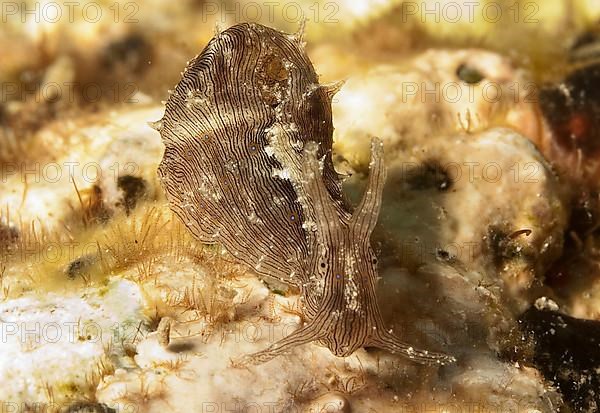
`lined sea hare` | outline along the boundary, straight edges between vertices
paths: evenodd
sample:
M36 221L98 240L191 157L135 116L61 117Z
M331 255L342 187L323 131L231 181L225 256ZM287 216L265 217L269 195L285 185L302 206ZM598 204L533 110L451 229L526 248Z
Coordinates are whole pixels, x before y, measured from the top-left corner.
M370 236L377 222L386 174L381 141L373 140L368 186L361 202L353 211L343 197L340 178L332 165L332 126L331 100L340 85L321 85L304 48L302 34L290 35L256 24L238 24L215 36L198 56L188 63L181 80L168 99L164 117L156 124L166 147L159 174L172 209L197 239L205 243L219 243L239 262L251 267L259 276L297 287L301 291L307 324L263 351L242 357L240 364L265 362L298 345L316 341L326 346L337 356L344 357L365 346L377 347L422 363L451 363L454 357L415 348L401 341L385 327L376 297L377 261L370 244Z

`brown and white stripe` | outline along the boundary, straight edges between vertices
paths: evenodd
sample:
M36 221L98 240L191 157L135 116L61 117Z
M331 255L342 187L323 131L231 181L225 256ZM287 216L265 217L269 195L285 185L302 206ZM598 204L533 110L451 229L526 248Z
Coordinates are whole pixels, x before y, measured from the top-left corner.
M239 262L247 265L262 277L297 287L302 291L308 324L261 352L244 357L241 364L267 361L294 346L313 341L320 341L338 356L346 356L363 346L379 347L423 363L447 363L454 360L451 356L414 349L386 331L378 306L375 291L377 277L376 262L369 239L377 220L386 173L381 142L373 140L371 174L364 198L353 213L343 196L339 177L333 167L331 155L333 129L330 100L340 85L321 85L304 48L301 34L289 35L258 24L239 24L215 36L201 53L188 64L181 80L167 101L165 115L157 124L166 148L159 173L172 209L197 239L207 243L220 243Z

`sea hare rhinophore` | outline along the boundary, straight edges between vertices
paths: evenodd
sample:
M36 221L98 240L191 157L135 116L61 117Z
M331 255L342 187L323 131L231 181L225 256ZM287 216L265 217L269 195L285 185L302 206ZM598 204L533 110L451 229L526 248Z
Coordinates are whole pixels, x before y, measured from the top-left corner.
M300 344L316 341L326 345L335 356L347 356L363 346L378 347L422 363L450 363L454 357L417 349L401 341L385 327L376 298L377 262L370 244L370 236L377 222L386 172L381 141L373 140L369 183L362 200L353 212L344 200L339 177L332 165L332 131L331 98L340 85L321 85L304 49L301 34L290 35L256 24L240 24L216 35L202 52L188 64L181 80L167 101L164 118L156 124L166 147L159 173L172 209L197 239L206 243L220 243L237 261L250 267L261 276L294 286L301 289L307 324L263 351L241 358L240 365L267 361Z

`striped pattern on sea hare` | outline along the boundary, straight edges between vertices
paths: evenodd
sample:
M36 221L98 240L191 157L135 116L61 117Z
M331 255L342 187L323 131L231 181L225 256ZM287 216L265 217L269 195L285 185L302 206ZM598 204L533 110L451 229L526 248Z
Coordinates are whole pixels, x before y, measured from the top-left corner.
M372 146L371 174L364 198L353 213L343 198L340 181L331 161L332 131L331 98L340 85L320 86L317 76L304 50L301 35L290 35L256 24L240 24L216 35L199 55L188 64L179 83L167 101L165 115L157 124L166 147L159 173L172 209L197 239L207 243L219 242L240 262L250 266L261 276L298 287L302 293L308 324L261 352L244 357L240 364L266 361L297 345L315 341L323 342L336 356L348 356L362 346L374 346L426 363L447 363L454 360L450 356L415 349L399 340L385 329L374 292L377 278L376 261L369 239L377 220L385 177L382 143L374 139Z

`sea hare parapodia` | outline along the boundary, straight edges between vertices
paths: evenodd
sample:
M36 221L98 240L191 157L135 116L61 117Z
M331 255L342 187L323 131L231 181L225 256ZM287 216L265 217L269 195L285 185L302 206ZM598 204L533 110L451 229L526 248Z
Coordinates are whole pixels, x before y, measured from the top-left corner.
M243 357L239 364L265 362L294 346L314 341L322 342L335 356L347 356L363 346L378 347L423 363L450 363L454 357L417 349L401 341L386 329L378 305L375 290L377 276L376 259L369 240L378 218L386 172L381 141L373 140L369 182L363 199L353 213L343 197L339 176L334 169L331 156L333 126L330 101L340 85L320 85L316 74L304 50L301 35L290 35L256 24L239 24L215 36L201 53L188 64L179 83L167 101L165 115L157 124L166 147L159 173L172 209L198 240L207 243L220 243L236 260L249 266L261 276L298 287L302 293L305 315L309 321L298 330L260 352Z

